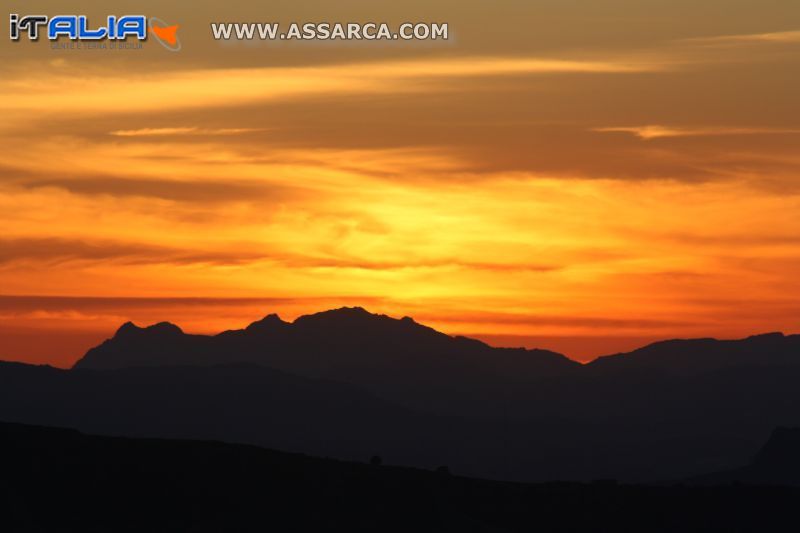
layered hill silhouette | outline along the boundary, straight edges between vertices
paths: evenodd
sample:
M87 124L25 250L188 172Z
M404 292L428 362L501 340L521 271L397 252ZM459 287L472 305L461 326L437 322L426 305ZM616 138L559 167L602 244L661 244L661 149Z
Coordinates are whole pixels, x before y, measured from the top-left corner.
M708 485L739 484L770 486L789 486L800 487L800 428L779 427L774 430L766 444L759 451L748 465L742 467L720 472L698 476L689 481L694 484Z
M380 454L388 463L429 468L445 463L458 473L502 479L538 479L581 478L589 461L573 458L554 440L545 436L546 425L534 427L525 422L491 418L442 416L401 407L381 399L360 388L348 384L305 378L251 364L137 368L106 370L64 370L11 363L0 363L0 420L15 422L74 428L97 434L192 439L210 439L259 445L285 450L359 461Z
M632 481L675 479L739 466L777 426L800 426L800 335L768 334L735 341L704 339L667 341L581 365L546 350L498 349L472 339L445 335L406 318L397 320L353 307L304 316L289 324L272 315L245 328L212 336L188 335L170 323L143 328L127 323L110 339L90 351L70 370L0 363L0 420L71 427L94 433L148 437L217 439L350 459L380 454L390 463L426 467L447 463L458 474L529 481L610 478Z
M783 531L796 520L796 504L800 489L747 486L708 487L623 485L608 482L524 484L480 480L451 475L439 467L436 471L382 466L376 458L371 464L338 461L221 442L97 437L70 430L0 423L0 530L13 532L160 531L291 531L302 532L335 531L510 532L521 531L584 532L652 531L656 532Z
M483 389L488 396L502 393L507 383L525 383L545 377L560 375L576 370L580 365L560 354L544 350L494 348L474 339L449 336L417 323L409 317L398 319L372 314L361 308L343 308L300 317L290 324L273 314L251 324L245 330L227 331L215 336L187 335L173 324L162 323L142 329L131 323L124 324L111 339L92 349L74 366L78 369L103 369L148 366L210 365L249 362L309 377L342 381L362 386L388 399L413 407L434 410L448 414L465 413L474 414L483 410L481 403L469 401Z

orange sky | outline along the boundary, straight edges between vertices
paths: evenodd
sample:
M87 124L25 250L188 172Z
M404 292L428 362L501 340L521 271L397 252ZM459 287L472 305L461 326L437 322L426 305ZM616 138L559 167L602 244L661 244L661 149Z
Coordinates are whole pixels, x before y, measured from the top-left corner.
M151 42L142 51L51 50L47 42L0 43L0 358L67 365L129 318L143 324L168 319L195 333L241 327L273 311L286 318L342 305L358 305L395 316L409 315L442 331L477 336L495 344L548 347L582 360L664 338L696 336L736 337L767 331L800 332L800 68L800 25L796 1L669 0L511 1L366 2L278 2L263 10L246 1L173 3L147 1L103 3L79 14L144 13L181 26L182 52L171 53ZM209 21L307 21L448 21L452 40L445 43L216 43L210 38ZM11 2L10 12L55 14L65 11L63 1Z

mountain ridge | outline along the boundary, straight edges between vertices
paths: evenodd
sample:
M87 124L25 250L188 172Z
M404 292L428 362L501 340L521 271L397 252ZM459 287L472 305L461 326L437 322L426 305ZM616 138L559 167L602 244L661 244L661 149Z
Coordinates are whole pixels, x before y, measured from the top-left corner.
M526 381L570 372L581 365L556 352L534 349L494 348L478 340L445 334L406 317L399 319L371 313L360 307L346 307L298 317L292 322L286 322L275 314L269 314L241 329L224 331L215 335L186 334L175 324L163 322L142 328L130 322L123 324L111 338L91 349L74 365L74 369L104 369L145 366L217 365L238 361L255 363L311 377L346 381L384 389L400 381L430 388L472 385L488 381Z
M638 369L656 369L688 374L695 373L742 364L752 364L757 363L776 364L776 354L782 363L797 363L800 358L800 335L786 335L780 331L753 335L739 339L696 338L692 339L669 339L652 343L632 351L602 356L586 364L589 368L611 370L618 366L636 361ZM773 357L768 361L754 357L754 353L769 354Z
M182 334L193 337L216 338L237 335L248 332L272 332L280 328L290 328L299 324L317 323L334 316L339 324L343 324L342 318L353 318L412 325L443 338L474 344L497 350L523 351L534 353L547 353L562 357L574 363L586 366L607 364L611 360L633 355L657 351L663 348L681 347L691 345L747 342L757 340L792 340L800 342L800 334L788 334L781 332L772 332L760 333L734 339L720 339L713 337L679 338L669 338L650 343L630 351L598 356L590 361L582 363L571 358L567 355L544 348L504 347L495 347L479 339L462 335L450 335L420 323L408 316L397 319L384 314L372 313L360 306L348 307L347 306L299 316L293 321L285 321L276 313L270 313L240 329L225 330L215 334L193 334L185 333L180 326L172 322L164 321L145 326L140 326L131 321L123 323L109 340L126 336L132 333ZM93 348L73 364L73 368L78 368L88 363L84 359Z
M558 402L566 410L586 412L587 408L575 405L575 398L590 393L603 397L592 404L618 410L613 403L622 394L613 388L615 379L620 389L629 389L628 394L659 381L669 395L668 383L663 380L697 377L709 373L729 372L741 368L772 368L778 366L800 367L800 337L773 333L728 341L709 339L680 339L658 342L633 351L600 358L584 365L549 350L492 347L482 341L460 336L450 336L406 317L399 319L372 313L360 307L346 307L298 317L290 323L271 313L241 329L224 331L215 335L186 334L175 324L163 322L142 328L132 323L123 324L114 336L91 350L72 368L77 369L108 369L132 367L187 366L214 366L238 362L253 363L304 377L355 384L388 401L411 408L447 415L474 415L522 417L549 412L541 402ZM568 392L579 386L581 394Z

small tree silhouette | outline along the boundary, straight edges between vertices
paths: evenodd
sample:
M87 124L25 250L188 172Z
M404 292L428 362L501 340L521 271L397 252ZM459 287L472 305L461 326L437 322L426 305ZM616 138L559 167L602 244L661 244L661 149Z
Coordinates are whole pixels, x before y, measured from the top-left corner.
M371 457L370 461L370 465L375 466L381 466L382 464L382 459L380 456L376 455Z

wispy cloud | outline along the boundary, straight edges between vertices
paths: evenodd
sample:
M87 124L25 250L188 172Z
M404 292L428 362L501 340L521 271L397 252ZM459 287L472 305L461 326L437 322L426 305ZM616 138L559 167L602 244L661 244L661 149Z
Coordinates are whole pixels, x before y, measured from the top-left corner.
M392 261L380 261L292 254L285 251L268 251L269 246L262 243L238 243L239 248L192 250L148 243L51 237L0 238L0 266L18 262L31 261L41 264L50 265L73 261L95 262L112 261L122 264L161 264L188 265L192 264L239 265L262 261L283 265L296 269L317 269L351 271L450 270L470 270L496 272L554 272L560 270L560 265L507 262L473 261L454 258L421 261L412 259Z
M251 182L221 178L210 180L184 181L165 179L149 179L121 178L105 175L95 177L79 178L36 179L22 183L22 187L29 189L55 188L79 195L98 195L122 198L129 197L144 197L183 202L192 202L201 204L226 202L257 201L263 206L269 201L280 202L299 197L304 193L302 189L288 184L279 184L264 182Z
M683 39L682 42L701 44L722 45L745 43L800 43L800 30L794 30L792 31L771 32L763 33L740 34L717 36L695 38Z
M546 73L622 73L659 71L667 69L666 65L658 62L618 58L611 58L603 60L578 60L543 58L509 57L471 57L444 61L416 60L361 66L373 73L392 76L436 77L455 76L468 76Z
M146 128L122 130L116 130L109 132L110 135L124 137L172 136L181 135L231 135L244 134L254 132L263 131L263 128L210 128L188 127L164 127L160 128Z
M98 77L86 71L84 76L56 74L31 79L26 73L19 77L8 77L0 82L0 109L10 111L43 111L61 113L88 112L99 114L165 109L189 109L193 108L239 106L251 103L294 99L321 95L387 93L430 91L438 87L431 82L436 81L445 89L450 87L446 80L469 77L572 73L594 74L648 72L667 70L669 66L658 61L615 57L599 60L477 56L456 59L408 60L294 68L201 69L162 74L156 78L144 78L119 74ZM135 135L166 135L204 133L201 129L167 128L136 130ZM55 85L63 97L56 106L49 97ZM85 89L91 86L104 87L100 94ZM130 102L125 107L120 106L119 101Z
M199 250L175 248L158 244L109 240L99 240L53 237L0 238L0 266L20 262L33 262L45 265L54 265L72 261L95 262L113 261L123 264L166 264L185 265L192 264L237 265L269 257L263 253L238 250Z
M641 126L624 126L593 128L591 131L606 133L628 133L644 140L675 137L708 136L745 135L762 135L795 134L800 133L800 129L780 128L727 127L675 127L659 125L645 125Z

